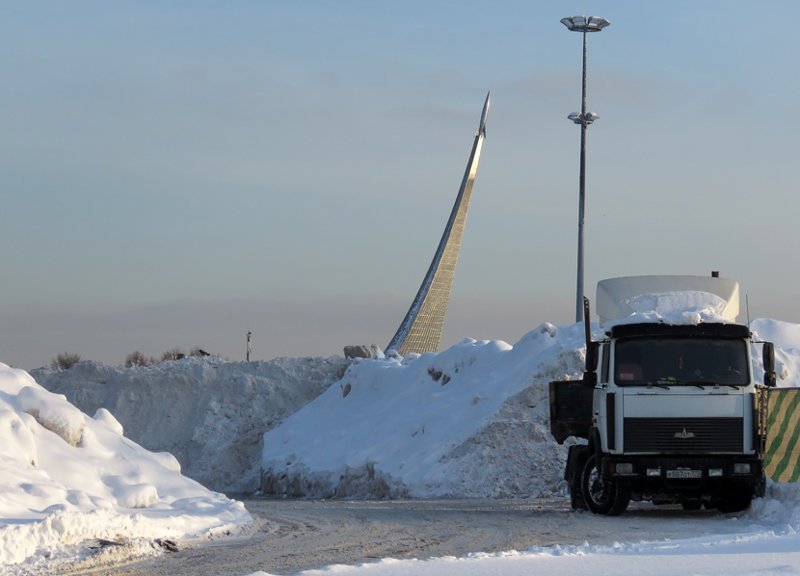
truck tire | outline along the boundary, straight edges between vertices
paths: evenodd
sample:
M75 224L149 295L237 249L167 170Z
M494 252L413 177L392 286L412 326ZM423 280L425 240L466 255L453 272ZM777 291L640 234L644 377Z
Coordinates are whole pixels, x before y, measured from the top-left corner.
M754 488L754 497L763 498L765 494L766 488L766 474L762 471L760 476Z
M576 445L570 447L568 455L568 461L565 473L565 479L568 483L570 498L571 510L587 510L581 487L583 469L589 454L588 446L582 445Z
M734 487L727 488L726 493L721 496L715 503L715 507L722 513L733 513L745 511L750 507L754 492L753 487Z
M626 510L630 500L630 487L623 483L604 480L597 466L597 457L593 453L586 461L581 478L581 489L586 505L593 513L612 516L621 514Z
M686 499L681 502L682 509L685 511L699 511L702 507L702 501L698 499L697 500L693 499Z

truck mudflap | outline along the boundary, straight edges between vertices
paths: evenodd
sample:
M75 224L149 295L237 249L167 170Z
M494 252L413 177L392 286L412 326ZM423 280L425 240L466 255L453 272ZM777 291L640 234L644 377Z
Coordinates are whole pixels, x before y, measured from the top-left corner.
M588 438L592 425L592 403L595 384L590 378L581 380L561 381L553 381L549 383L550 421L551 434L560 445L569 437Z

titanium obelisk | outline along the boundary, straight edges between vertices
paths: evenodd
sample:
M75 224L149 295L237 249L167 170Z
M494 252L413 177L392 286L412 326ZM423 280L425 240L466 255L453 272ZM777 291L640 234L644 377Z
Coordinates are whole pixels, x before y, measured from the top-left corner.
M415 353L434 352L438 350L441 338L453 280L464 231L473 185L477 170L483 142L486 135L486 122L491 98L487 92L479 125L462 182L448 221L428 271L403 321L387 347L387 351L394 350L403 355L410 352Z

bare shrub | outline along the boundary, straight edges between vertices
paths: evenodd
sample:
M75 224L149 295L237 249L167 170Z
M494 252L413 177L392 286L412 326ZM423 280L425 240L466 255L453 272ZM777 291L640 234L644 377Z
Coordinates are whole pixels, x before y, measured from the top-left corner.
M161 361L175 360L179 360L185 358L186 354L179 348L174 348L163 353L161 357Z
M134 366L147 366L152 364L152 359L149 359L143 354L138 350L131 353L126 357L124 365L127 369Z
M51 368L54 370L67 370L82 360L79 354L65 352L56 356L51 362Z
M210 354L204 350L197 346L195 346L190 350L189 355L189 356L196 357L202 357L209 356Z

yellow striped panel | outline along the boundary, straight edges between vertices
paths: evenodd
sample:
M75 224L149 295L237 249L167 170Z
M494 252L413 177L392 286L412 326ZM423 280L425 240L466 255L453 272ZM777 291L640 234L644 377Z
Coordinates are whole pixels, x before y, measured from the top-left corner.
M768 404L767 437L764 459L764 466L766 475L776 481L783 482L797 482L800 478L800 416L800 388L778 388L769 390Z

